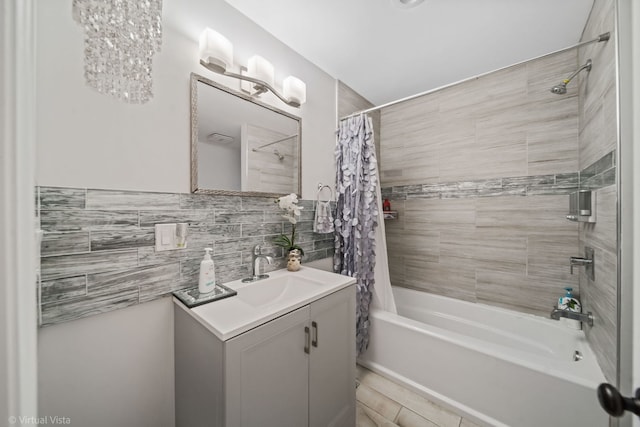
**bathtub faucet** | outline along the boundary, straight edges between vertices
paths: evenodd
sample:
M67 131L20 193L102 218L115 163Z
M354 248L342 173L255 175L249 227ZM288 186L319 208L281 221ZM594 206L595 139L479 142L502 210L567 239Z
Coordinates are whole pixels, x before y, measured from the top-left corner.
M589 326L593 326L594 318L591 312L585 313L580 313L565 309L554 308L551 313L550 316L551 319L558 320L562 317L580 321L582 322L586 322Z
M570 271L572 275L573 273L574 266L585 266L587 267L594 263L592 259L583 258L579 257L570 257Z

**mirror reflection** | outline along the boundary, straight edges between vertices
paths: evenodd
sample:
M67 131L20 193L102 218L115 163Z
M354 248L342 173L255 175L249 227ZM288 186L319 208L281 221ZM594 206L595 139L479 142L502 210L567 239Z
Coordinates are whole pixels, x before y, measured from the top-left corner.
M300 159L301 119L283 111L265 104L243 93L238 92L196 74L191 74L191 124L191 191L198 192L232 194L278 195L292 193L300 194Z

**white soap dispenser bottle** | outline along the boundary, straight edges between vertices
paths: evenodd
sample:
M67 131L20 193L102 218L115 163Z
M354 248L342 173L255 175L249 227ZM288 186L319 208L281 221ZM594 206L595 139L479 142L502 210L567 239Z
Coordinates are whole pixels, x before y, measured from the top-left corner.
M200 265L199 284L198 290L201 294L205 294L210 292L214 290L215 286L215 270L214 263L210 254L213 248L205 248L205 255Z

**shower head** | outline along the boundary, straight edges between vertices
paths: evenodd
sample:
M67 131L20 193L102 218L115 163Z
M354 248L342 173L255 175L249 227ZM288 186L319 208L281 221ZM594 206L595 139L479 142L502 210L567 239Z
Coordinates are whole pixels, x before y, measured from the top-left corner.
M277 156L280 161L282 161L283 160L285 156L280 153L279 152L276 148L273 152L273 154Z
M592 63L591 59L588 59L586 63L577 70L567 78L563 80L560 84L553 86L550 91L555 94L565 94L567 91L567 84L576 76L583 70L587 69L587 72L591 71Z
M551 92L555 94L564 94L567 92L566 83L563 82L551 88Z

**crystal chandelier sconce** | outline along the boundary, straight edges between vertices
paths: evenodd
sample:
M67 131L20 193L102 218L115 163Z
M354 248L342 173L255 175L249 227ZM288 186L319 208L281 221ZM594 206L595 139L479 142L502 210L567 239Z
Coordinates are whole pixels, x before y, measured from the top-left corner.
M227 76L236 78L241 80L241 89L251 95L258 96L269 91L273 93L287 105L298 108L306 102L306 86L303 81L293 76L284 79L282 93L275 89L274 66L261 56L255 55L249 58L247 68L241 67L240 75L230 70L233 68L233 46L230 41L220 34L207 27L200 36L199 47L200 64L211 71Z
M85 78L87 85L98 91L129 103L140 104L148 102L152 97L152 67L153 55L160 51L162 39L162 0L73 0L73 19L84 28L85 66Z

